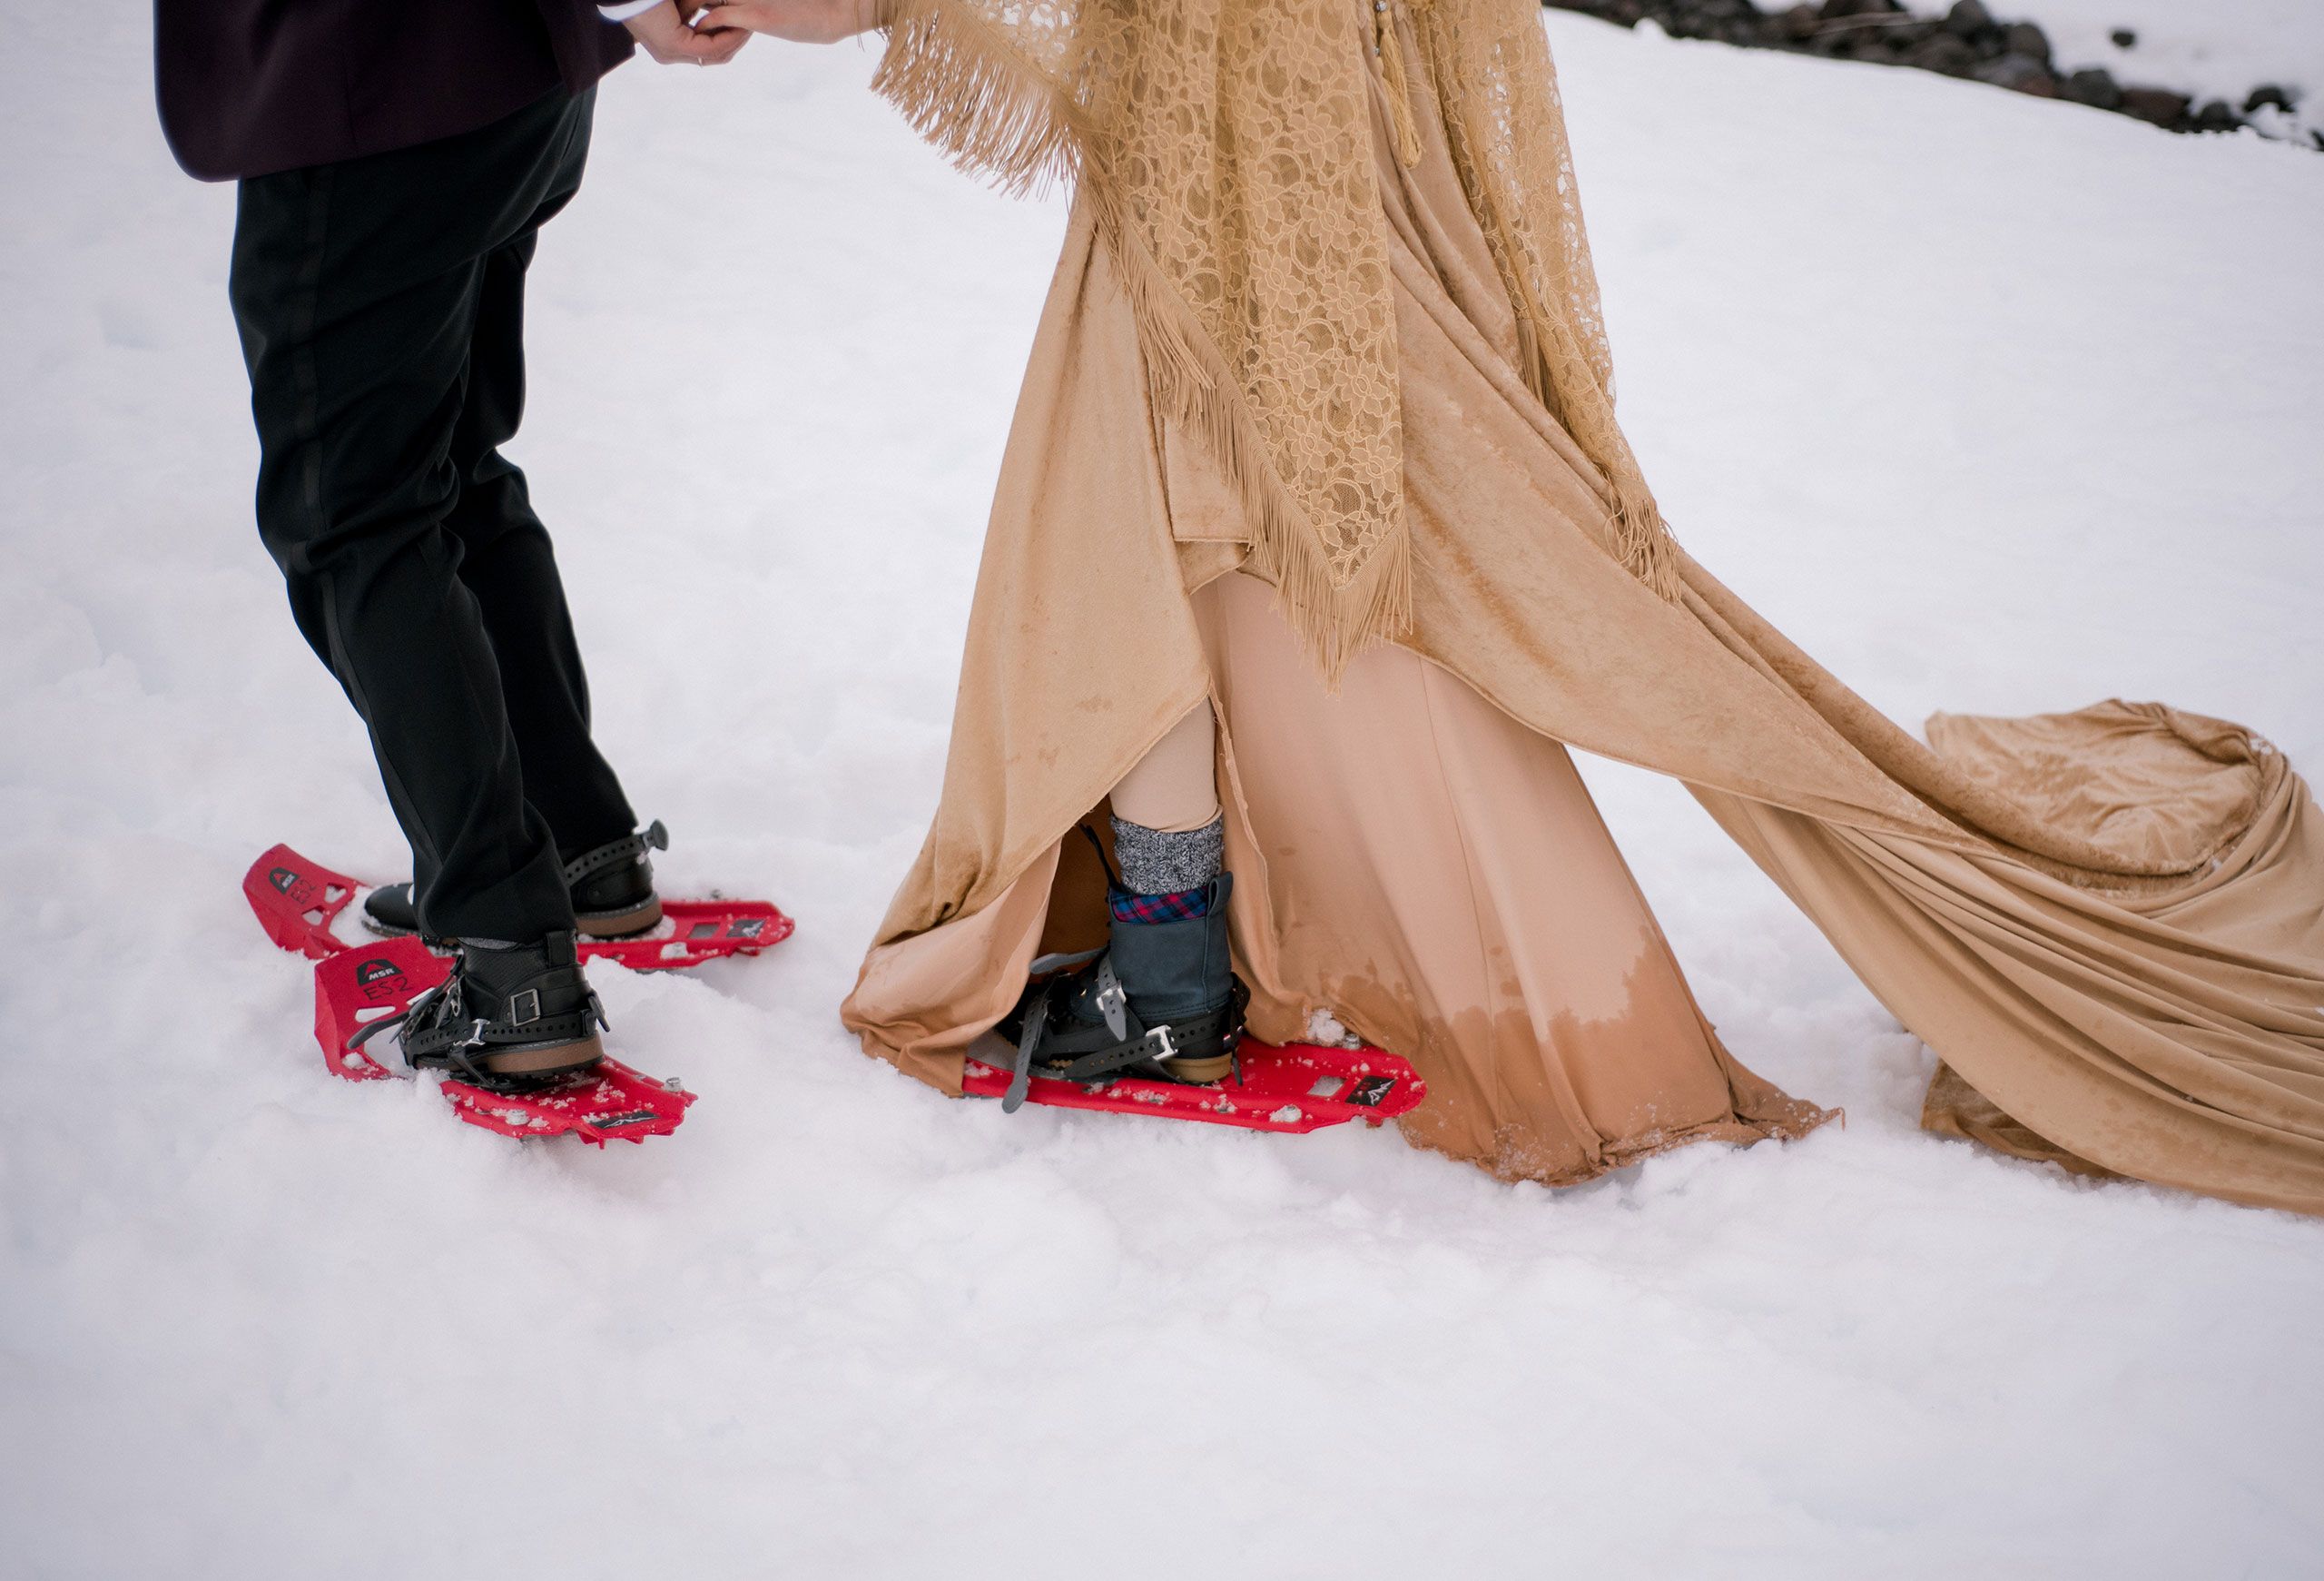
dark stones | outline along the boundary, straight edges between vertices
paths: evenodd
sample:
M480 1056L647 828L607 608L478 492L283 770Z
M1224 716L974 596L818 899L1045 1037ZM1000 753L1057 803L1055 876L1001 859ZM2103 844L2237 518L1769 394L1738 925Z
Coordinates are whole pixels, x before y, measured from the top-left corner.
M2188 95L2152 86L2135 85L2122 90L2120 108L2124 113L2160 127L2175 128L2187 116L2191 102Z
M2104 110L2121 110L2123 103L2122 91L2111 73L2102 68L2088 68L2073 73L2064 81L2059 95L2072 102Z
M2030 55L2013 52L1991 61L1982 63L1970 74L1977 80L2000 87L2041 97L2057 97L2060 84L2045 63Z
M1943 25L1947 33L1965 42L1974 43L1979 36L1994 29L1994 18L1980 0L1957 0L1947 14Z
M1923 0L1931 9L1916 15L1903 0L1543 0L1545 4L1630 27L1649 19L1672 36L1797 52L1873 64L1903 65L1972 80L2032 96L2061 98L2102 110L2129 114L2176 132L2231 132L2264 112L2292 113L2299 96L2286 87L2263 84L2246 97L2240 114L2229 101L2211 99L2196 108L2190 95L2159 85L2123 85L2105 68L2083 69L2061 79L2051 42L2042 26L2030 22L2002 22L1991 8L2007 0ZM2139 43L2135 31L2122 27L2110 35L2117 46L2128 51ZM2310 134L2324 148L2324 133Z
M2050 44L2043 28L2032 24L2020 23L2011 25L2003 30L2003 40L2005 55L2024 56L2034 60L2045 68L2052 64L2053 56Z
M2227 102L2216 99L2205 103L2193 118L2191 130L2206 133L2223 133L2236 131L2243 125L2243 120ZM2191 129L2183 124L2180 130Z
M1940 33L1911 48L1904 56L1904 64L1949 75L1965 76L1971 74L1978 63L1974 49L1960 36L1950 32Z
M1820 25L1821 15L1815 5L1797 4L1776 18L1777 31L1783 39L1793 44L1803 44L1815 36Z

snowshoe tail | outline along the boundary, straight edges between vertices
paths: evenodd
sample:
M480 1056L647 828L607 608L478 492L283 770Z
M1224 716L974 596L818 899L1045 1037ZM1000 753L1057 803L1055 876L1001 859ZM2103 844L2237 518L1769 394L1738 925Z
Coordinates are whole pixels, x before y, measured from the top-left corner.
M675 1131L695 1097L676 1081L656 1082L607 1056L586 1071L533 1084L495 1083L488 1087L458 1080L446 1080L441 1090L463 1121L507 1136L535 1137L570 1134L598 1147L614 1139L634 1141Z

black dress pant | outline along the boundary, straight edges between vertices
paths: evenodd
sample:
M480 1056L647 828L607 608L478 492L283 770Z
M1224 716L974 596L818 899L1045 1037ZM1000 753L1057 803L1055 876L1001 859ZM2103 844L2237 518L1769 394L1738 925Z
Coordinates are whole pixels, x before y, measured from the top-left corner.
M573 924L559 857L626 835L635 821L616 778L590 739L586 682L547 534L532 510L523 473L498 452L517 429L524 398L523 291L538 228L571 198L582 178L595 97L557 92L479 131L390 153L242 181L230 282L262 451L256 509L261 538L285 574L293 617L367 724L390 803L412 846L420 920L429 934L524 942Z

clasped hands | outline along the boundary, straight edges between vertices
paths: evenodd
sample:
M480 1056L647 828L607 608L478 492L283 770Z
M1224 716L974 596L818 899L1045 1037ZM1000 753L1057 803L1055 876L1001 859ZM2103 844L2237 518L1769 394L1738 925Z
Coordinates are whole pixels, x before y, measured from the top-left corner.
M733 0L703 7L690 0L666 0L623 23L652 59L661 64L721 64L734 57L753 33L763 33L794 42L829 44L866 31L878 25L880 0Z

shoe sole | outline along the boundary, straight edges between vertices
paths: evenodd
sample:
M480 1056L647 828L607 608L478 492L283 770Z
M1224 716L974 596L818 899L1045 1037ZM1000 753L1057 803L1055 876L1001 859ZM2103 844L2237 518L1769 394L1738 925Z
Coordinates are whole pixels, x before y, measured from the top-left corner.
M478 1062L485 1070L497 1076L523 1076L542 1077L564 1074L588 1068L606 1057L601 1039L594 1033L580 1039L534 1046L520 1045L503 1049Z
M1222 1054L1215 1057L1202 1058L1181 1057L1155 1062L1171 1080L1189 1084L1212 1084L1226 1078L1233 1067L1232 1054Z
M664 907L656 895L640 905L625 911L607 913L576 914L576 922L578 931L593 938L604 939L627 936L650 930L664 919Z
M659 924L665 914L658 897L626 912L576 914L576 931L593 939L617 939L644 933ZM365 913L359 917L363 926L375 935L389 938L416 936L416 931L391 926ZM459 943L456 937L431 942L451 948Z

